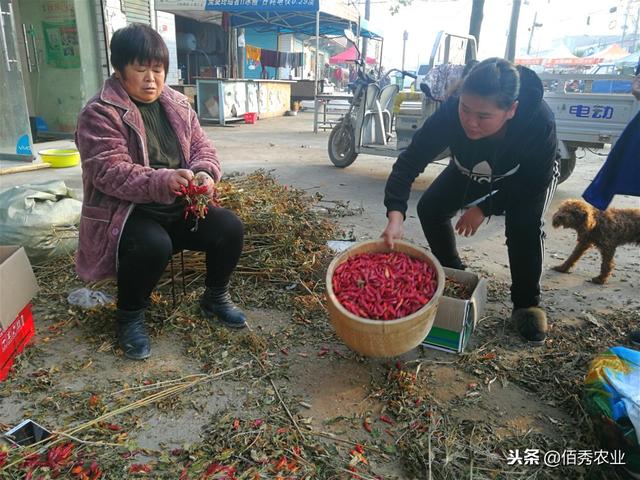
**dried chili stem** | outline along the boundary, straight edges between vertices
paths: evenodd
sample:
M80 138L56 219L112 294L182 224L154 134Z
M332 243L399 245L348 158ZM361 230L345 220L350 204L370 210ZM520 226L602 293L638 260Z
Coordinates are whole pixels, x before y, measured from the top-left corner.
M303 439L306 438L304 434L301 430L298 424L281 396L277 387L274 382L263 363L259 358L252 354L254 358L258 363L264 372L276 394L287 415L298 432Z

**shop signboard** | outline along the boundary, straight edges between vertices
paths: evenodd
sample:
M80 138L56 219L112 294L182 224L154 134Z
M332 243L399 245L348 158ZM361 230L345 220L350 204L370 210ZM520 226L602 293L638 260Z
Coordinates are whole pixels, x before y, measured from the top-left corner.
M318 11L319 7L319 0L289 0L286 2L277 2L273 0L206 0L205 10L216 11L271 11L275 12L282 11Z

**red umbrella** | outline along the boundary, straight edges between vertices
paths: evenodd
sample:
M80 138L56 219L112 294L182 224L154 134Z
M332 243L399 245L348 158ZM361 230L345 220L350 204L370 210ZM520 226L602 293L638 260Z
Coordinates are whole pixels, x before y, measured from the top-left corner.
M357 49L353 46L346 50L334 56L330 57L330 64L341 64L350 62L354 62L358 57ZM367 57L366 62L368 64L373 64L377 63L375 58Z

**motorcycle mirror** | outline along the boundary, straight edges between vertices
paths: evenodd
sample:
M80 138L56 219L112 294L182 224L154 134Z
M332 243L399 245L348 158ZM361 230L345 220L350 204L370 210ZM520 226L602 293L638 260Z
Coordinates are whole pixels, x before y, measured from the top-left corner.
M344 36L351 42L357 45L357 38L351 29L345 29L344 32Z
M421 83L419 86L420 90L429 98L433 98L432 95L429 85L425 83Z

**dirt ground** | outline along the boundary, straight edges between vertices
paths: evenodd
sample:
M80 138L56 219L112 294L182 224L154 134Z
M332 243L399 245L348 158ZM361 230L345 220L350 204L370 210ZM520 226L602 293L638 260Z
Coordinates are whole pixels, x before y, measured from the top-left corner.
M587 429L582 420L574 417L575 403L546 395L536 384L536 371L518 377L518 370L528 368L525 359L544 371L554 368L574 336L578 345L589 335L590 350L579 352L581 361L576 363L576 382L585 373L589 358L615 344L625 345L627 331L639 324L606 324L610 312L640 312L640 259L636 245L618 248L614 275L604 287L589 281L599 270L599 255L591 250L569 275L556 273L549 268L563 261L575 246L575 233L551 229L550 217L562 200L579 197L604 160L606 152L580 152L576 170L570 179L559 186L547 215L547 239L543 278L543 306L548 310L551 326L550 338L542 349L532 349L519 340L507 321L511 307L506 292L509 280L507 253L504 243L504 218L498 217L483 225L473 238L459 238L460 251L469 269L488 278L491 286L487 311L464 356L418 348L399 359L428 392L431 402L461 425L490 425L495 444L509 449L501 442L527 438L563 438L571 432ZM1 424L12 425L29 416L58 431L63 428L82 393L88 390L114 391L146 380L177 378L201 371L200 364L174 332L161 330L152 337L153 356L146 362L130 362L114 354L109 342L109 324L96 333L68 320L78 315L72 308L67 311L68 318L54 318L39 307L44 295L58 295L63 305L65 292L50 292L45 286L35 301L37 355L26 354L18 363L17 374L0 386ZM218 149L225 173L270 169L281 183L324 196L320 206L343 200L360 213L336 219L357 241L380 236L386 221L383 199L384 183L395 159L362 155L347 169L333 168L326 153L327 132L312 134L312 114L303 111L296 117L284 117L258 121L255 125L207 126L206 131ZM269 349L270 359L284 371L273 381L288 399L295 399L297 416L310 428L357 442L368 443L370 434L352 420L371 417L380 444L386 424L376 420L390 410L384 382L396 361L365 359L355 355L324 330L317 339L280 337L291 328L290 313L264 309L248 309L251 331L272 339L281 349ZM201 441L207 435L204 429L212 415L226 411L241 416L251 409L244 400L260 390L256 381L246 382L226 377L190 392L181 409L163 408L148 412L128 433L139 449L167 450ZM427 470L406 469L411 456L389 453L377 456L370 454L369 478L428 478ZM432 164L413 186L405 232L406 239L427 246L414 211L418 198L443 167ZM1 179L1 188L52 179L52 173L72 187L80 187L80 168L11 175ZM503 457L504 470L471 467L471 478L561 478L573 470L558 472L538 467L512 474ZM616 478L611 470L581 468L568 478ZM26 394L19 376L30 376L44 370L40 387ZM614 207L640 207L638 197L615 197ZM459 478L457 469L446 475L446 463L436 478ZM316 354L327 344L329 355ZM69 404L59 404L66 391ZM235 350L229 349L224 359L232 358ZM554 378L562 391L562 378ZM63 329L51 328L66 321ZM473 443L474 429L468 442Z

